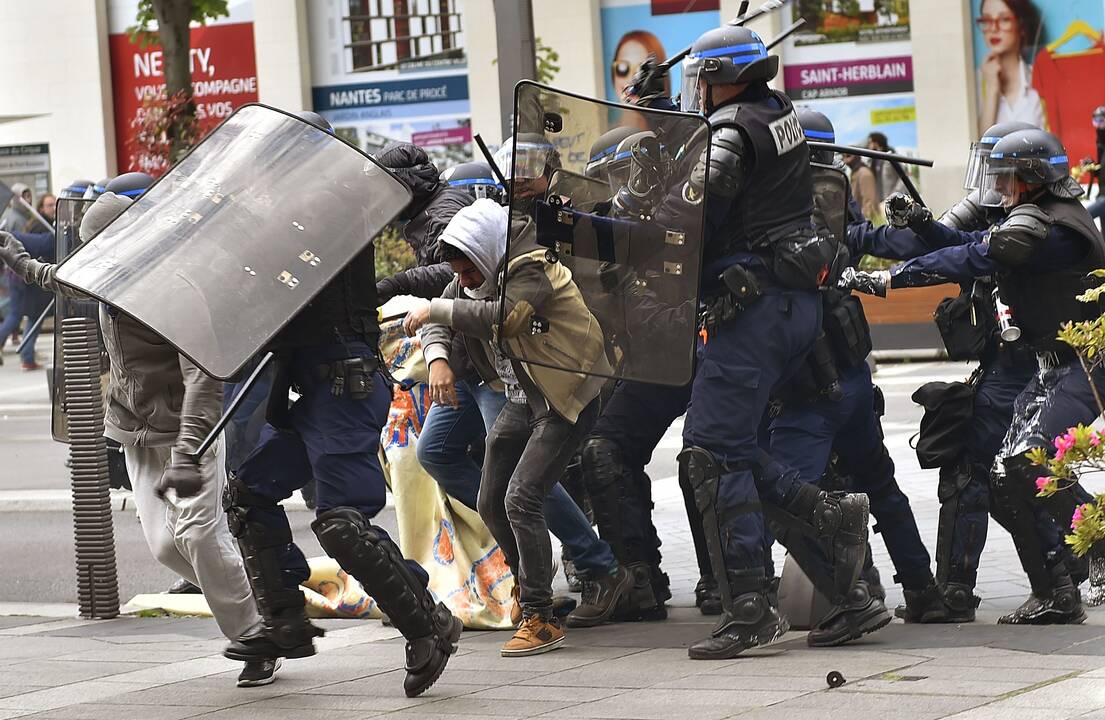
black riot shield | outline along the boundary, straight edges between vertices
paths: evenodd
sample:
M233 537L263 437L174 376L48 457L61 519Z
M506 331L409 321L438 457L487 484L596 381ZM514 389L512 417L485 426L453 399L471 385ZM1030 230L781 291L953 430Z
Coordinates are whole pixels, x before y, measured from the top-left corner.
M541 178L520 181L516 168L511 171L511 217L499 334L504 351L513 358L546 368L667 385L684 385L693 375L703 227L702 187L692 187L691 171L700 159L705 163L709 136L705 119L696 115L644 109L600 101L523 80L515 90L515 138L543 133L555 150L545 175L552 180L563 171L582 177L592 146L601 136L620 125L640 131L641 142L630 149L631 165L624 185L604 190L609 202L593 203L594 184L578 184L583 197L577 204L569 182L544 195ZM531 299L512 293L512 271L524 262L540 262L554 290L552 298L529 309ZM551 116L562 120L552 126L545 120ZM512 156L517 168L519 151Z
M54 352L51 380L52 419L51 426L53 438L59 442L69 442L68 423L66 412L64 370L64 351L60 329L63 319L73 317L84 317L98 320L98 303L89 299L68 297L57 292L55 296L55 331L53 336ZM59 261L67 257L80 245L79 228L85 212L93 203L92 199L74 198L59 198L56 204L55 235L55 256ZM105 375L107 371L106 355L102 365ZM107 388L106 376L102 381L102 387Z
M811 163L815 204L815 226L820 230L827 229L838 242L845 242L849 215L848 205L849 189L849 181L842 168L818 163Z
M207 373L220 380L233 377L411 201L408 188L359 149L295 116L259 104L241 106L105 229L73 253L59 268L57 279L127 313L157 332Z

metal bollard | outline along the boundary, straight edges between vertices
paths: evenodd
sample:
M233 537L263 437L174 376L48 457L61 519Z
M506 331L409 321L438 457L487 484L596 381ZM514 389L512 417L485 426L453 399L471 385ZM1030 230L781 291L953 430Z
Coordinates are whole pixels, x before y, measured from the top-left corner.
M104 437L104 412L101 392L100 347L96 320L83 317L72 317L62 320L62 339L68 424L79 606L81 616L96 619L108 619L118 616L120 603L116 567L106 441Z

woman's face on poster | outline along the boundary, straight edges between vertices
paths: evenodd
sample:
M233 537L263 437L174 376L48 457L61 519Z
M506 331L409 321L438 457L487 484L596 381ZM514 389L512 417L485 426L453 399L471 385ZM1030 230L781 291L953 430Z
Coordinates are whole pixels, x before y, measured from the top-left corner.
M1021 29L1019 20L1007 3L1002 0L984 0L981 13L978 19L978 23L990 53L995 54L1020 53Z
M613 62L612 71L612 81L616 97L621 98L624 90L637 71L640 65L648 56L649 52L643 44L635 40L628 40L621 43Z

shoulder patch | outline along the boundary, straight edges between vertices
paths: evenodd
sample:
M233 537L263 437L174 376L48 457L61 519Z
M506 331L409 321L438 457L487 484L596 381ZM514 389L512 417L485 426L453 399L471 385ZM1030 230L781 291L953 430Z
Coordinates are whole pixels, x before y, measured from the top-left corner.
M769 124L769 129L773 137L778 155L782 155L794 149L805 142L804 134L796 114L792 111L785 116Z

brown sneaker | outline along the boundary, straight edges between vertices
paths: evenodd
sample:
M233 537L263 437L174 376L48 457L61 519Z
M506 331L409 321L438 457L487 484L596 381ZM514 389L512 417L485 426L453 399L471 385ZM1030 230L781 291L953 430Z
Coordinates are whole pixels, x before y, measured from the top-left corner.
M520 586L516 580L511 592L512 602L510 617L512 625L517 628L521 625L523 618L523 614L520 599Z
M581 599L580 605L567 616L566 625L573 628L592 627L600 624L610 619L622 598L629 595L634 585L633 576L623 567L619 565L615 574L603 573L597 577L588 578Z
M545 619L537 615L530 615L523 620L521 626L510 640L501 648L501 656L508 657L534 655L550 651L561 645L565 638L565 634L557 617Z

